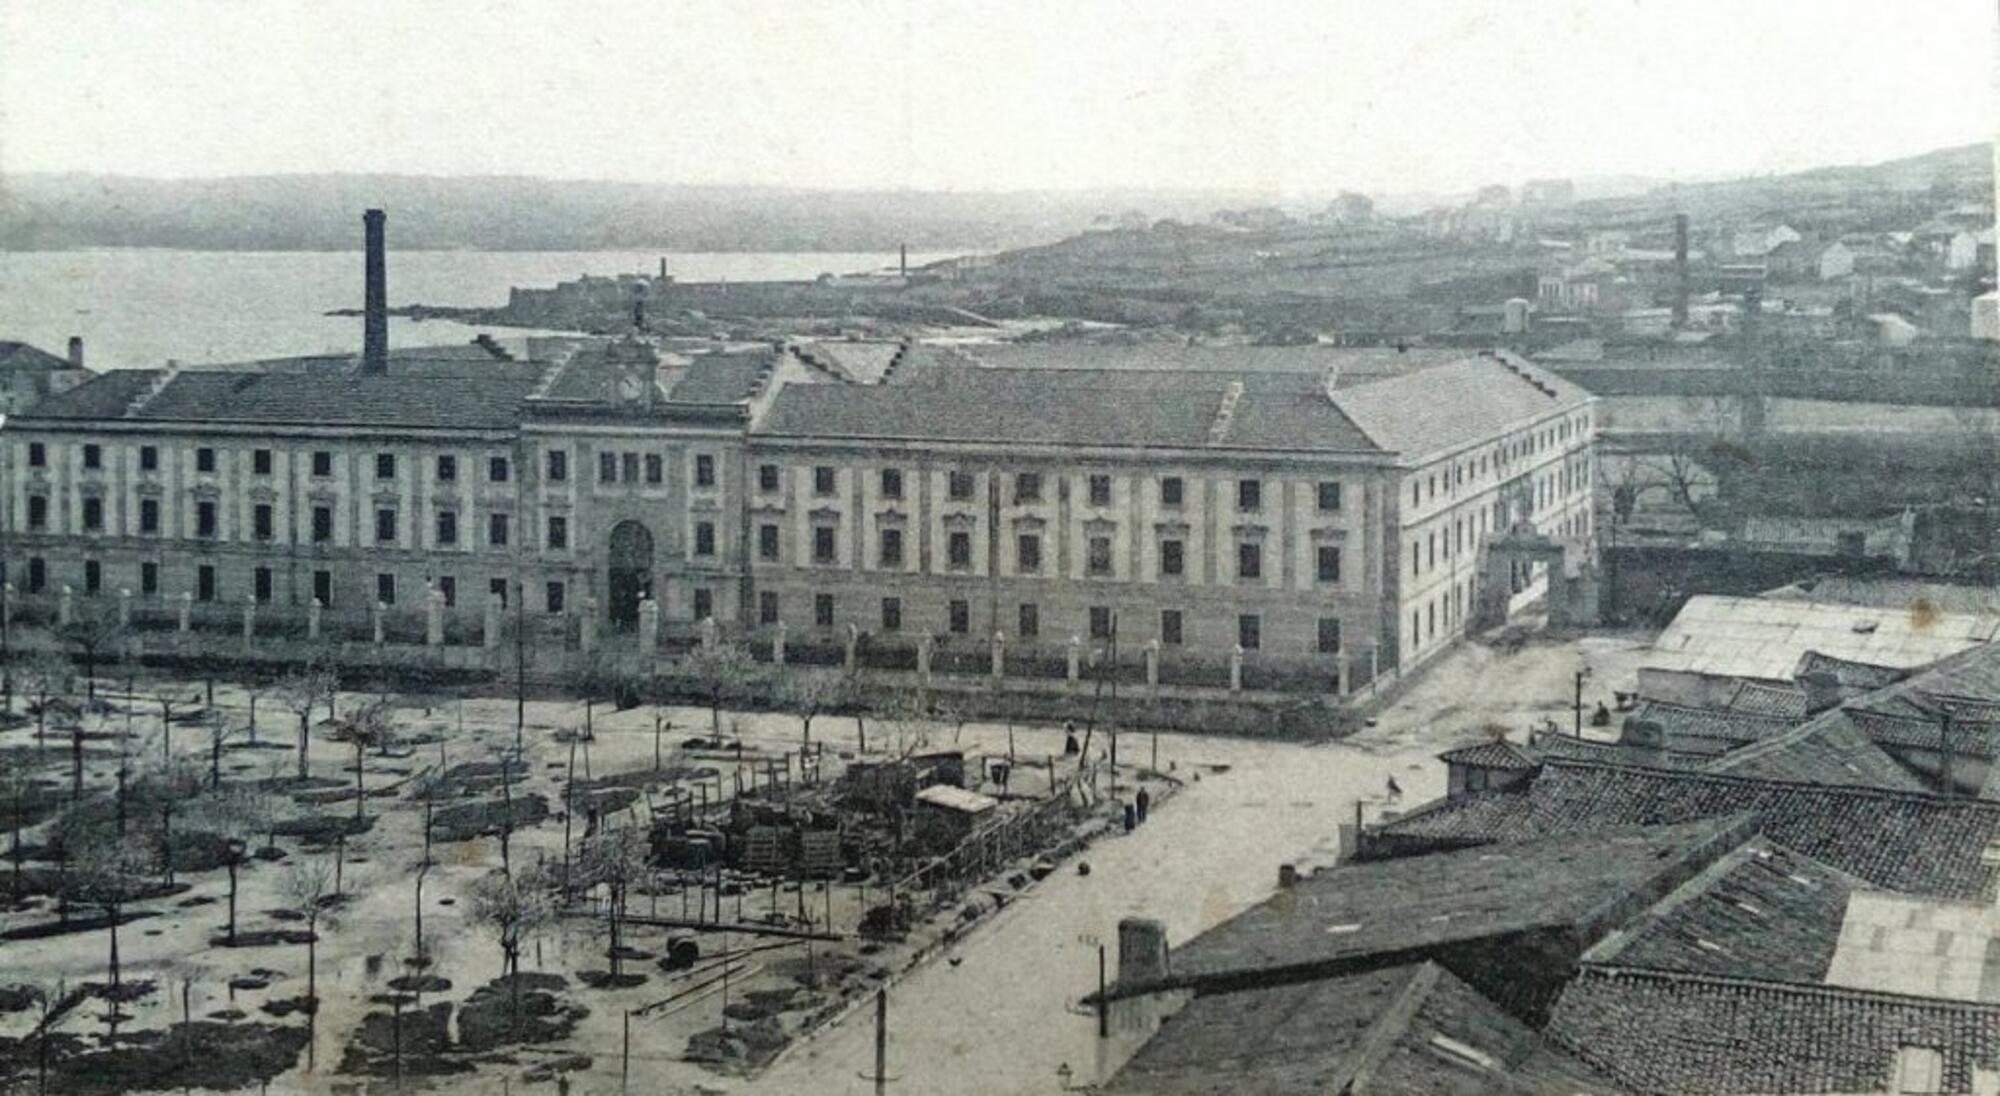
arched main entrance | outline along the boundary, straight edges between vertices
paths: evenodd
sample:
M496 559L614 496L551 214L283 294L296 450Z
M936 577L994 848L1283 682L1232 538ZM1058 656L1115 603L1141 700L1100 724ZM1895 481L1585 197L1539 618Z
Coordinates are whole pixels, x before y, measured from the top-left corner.
M629 627L636 625L640 600L653 595L653 537L647 528L637 521L625 520L613 527L608 542L608 591L610 619L615 626Z

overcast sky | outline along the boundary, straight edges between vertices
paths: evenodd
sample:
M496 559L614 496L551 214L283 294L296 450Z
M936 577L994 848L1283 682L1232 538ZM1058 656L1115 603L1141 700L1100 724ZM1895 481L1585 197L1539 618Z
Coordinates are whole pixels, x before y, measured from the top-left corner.
M301 172L494 173L675 182L979 189L1120 186L1275 188L1283 192L1452 190L1537 176L1714 176L1883 159L1993 135L1996 0L1224 0L1212 4L1148 0L758 0L286 2L282 0L0 0L0 170L183 176Z

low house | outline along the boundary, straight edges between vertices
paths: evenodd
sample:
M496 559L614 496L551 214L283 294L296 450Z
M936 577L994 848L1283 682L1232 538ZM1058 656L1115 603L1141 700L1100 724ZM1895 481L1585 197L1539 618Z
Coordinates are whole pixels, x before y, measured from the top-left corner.
M970 836L998 808L998 801L981 793L939 783L916 792L912 820L912 834L921 847L940 853L950 849Z

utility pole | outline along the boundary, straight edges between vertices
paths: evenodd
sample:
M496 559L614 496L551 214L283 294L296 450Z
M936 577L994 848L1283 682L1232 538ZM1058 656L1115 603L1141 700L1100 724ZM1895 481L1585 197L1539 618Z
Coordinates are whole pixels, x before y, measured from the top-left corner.
M886 1075L886 988L878 991L876 1006L874 1089L876 1096L884 1096L888 1079Z
M1099 991L1097 998L1098 1035L1100 1039L1107 1038L1109 1034L1108 1015L1106 947L1100 943L1097 949L1098 957Z
M1952 736L1953 728L1953 715L1950 707L1944 707L1941 712L1941 721L1940 730L1942 759L1941 772L1941 795L1945 797L1954 795L1954 757Z
M1583 682L1589 671L1585 668L1574 672L1574 716L1573 733L1575 738L1581 739L1582 716L1583 702L1582 698Z

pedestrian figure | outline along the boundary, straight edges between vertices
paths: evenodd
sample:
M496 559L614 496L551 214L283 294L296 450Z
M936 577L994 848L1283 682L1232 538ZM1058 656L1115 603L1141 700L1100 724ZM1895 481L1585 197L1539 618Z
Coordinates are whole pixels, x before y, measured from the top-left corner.
M1402 790L1392 775L1387 778L1386 785L1387 794L1392 799L1399 799L1402 795Z
M1611 720L1611 712L1601 700L1597 704L1590 721L1592 726L1599 727L1607 727Z
M1137 813L1134 804L1126 803L1123 807L1123 818L1125 831L1130 834L1137 826Z
M1137 822L1142 824L1146 821L1151 798L1149 793L1146 789L1142 788L1137 791L1135 798Z
M1075 734L1073 722L1065 721L1064 728L1066 736L1065 747L1065 756L1071 756L1079 755L1081 748Z

